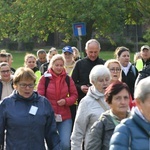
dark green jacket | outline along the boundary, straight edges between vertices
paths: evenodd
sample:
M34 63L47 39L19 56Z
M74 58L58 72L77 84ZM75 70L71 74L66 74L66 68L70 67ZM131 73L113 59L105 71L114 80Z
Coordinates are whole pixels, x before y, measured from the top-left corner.
M86 150L109 150L109 142L114 130L115 126L115 124L114 124L112 119L111 118L110 114L110 110L109 110L102 114L102 115L100 119L94 123L94 124L91 128L91 132L89 136L90 136L89 139L90 139L88 143L87 148Z

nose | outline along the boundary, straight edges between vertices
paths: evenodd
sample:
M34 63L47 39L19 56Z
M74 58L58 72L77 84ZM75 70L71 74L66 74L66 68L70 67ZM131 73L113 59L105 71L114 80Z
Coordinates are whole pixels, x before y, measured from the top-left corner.
M26 89L30 89L29 85L26 85Z
M95 57L95 53L92 53L91 56L94 57Z
M107 85L108 84L108 80L104 80L104 85Z
M121 99L121 103L124 104L127 102L127 99L123 97Z

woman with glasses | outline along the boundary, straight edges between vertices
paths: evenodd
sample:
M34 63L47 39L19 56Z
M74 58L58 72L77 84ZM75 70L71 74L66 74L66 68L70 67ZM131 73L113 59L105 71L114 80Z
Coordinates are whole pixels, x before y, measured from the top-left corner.
M4 97L5 98L7 96L9 96L13 91L13 87L12 82L13 76L11 74L11 69L8 63L4 62L0 63L0 101L2 101Z
M45 97L41 96L36 92L34 90L35 83L36 79L36 77L33 71L29 68L26 68L22 67L18 69L17 69L14 75L13 82L14 87L15 89L13 93L8 97L4 99L0 106L0 149L4 149L4 143L6 143L6 149L25 150L46 150L44 141L46 141L47 147L51 150L60 150L59 144L60 142L59 136L56 129L56 123L54 117L53 109L48 101ZM5 129L6 131L6 141L4 140L5 134Z
M105 64L106 67L110 70L111 76L111 83L115 81L121 81L121 77L122 73L121 65L119 61L115 59L109 59L111 60L107 60Z
M118 81L122 81L122 70L121 65L119 61L115 59L109 59L111 60L107 60L105 64L106 67L110 70L111 76L111 83ZM134 105L135 107L135 104L133 100L132 102L132 98L130 93L130 103L129 101L130 110Z

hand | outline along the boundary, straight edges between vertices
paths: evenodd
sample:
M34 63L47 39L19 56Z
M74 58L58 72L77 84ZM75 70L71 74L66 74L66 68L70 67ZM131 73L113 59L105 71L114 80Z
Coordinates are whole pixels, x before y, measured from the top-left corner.
M60 106L64 106L66 104L66 100L65 99L61 99L57 101L57 104Z
M82 84L81 89L83 92L83 93L87 93L89 87L87 85L83 85Z

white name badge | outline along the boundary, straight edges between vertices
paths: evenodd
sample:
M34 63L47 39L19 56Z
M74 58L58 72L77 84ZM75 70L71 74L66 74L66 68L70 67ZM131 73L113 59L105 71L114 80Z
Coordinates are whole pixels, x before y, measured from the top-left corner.
M32 105L29 111L29 114L36 115L38 108L39 107L33 106Z
M55 114L55 118L56 122L62 122L62 116L59 114Z
M50 77L53 76L49 73L45 72L44 75L44 77Z

